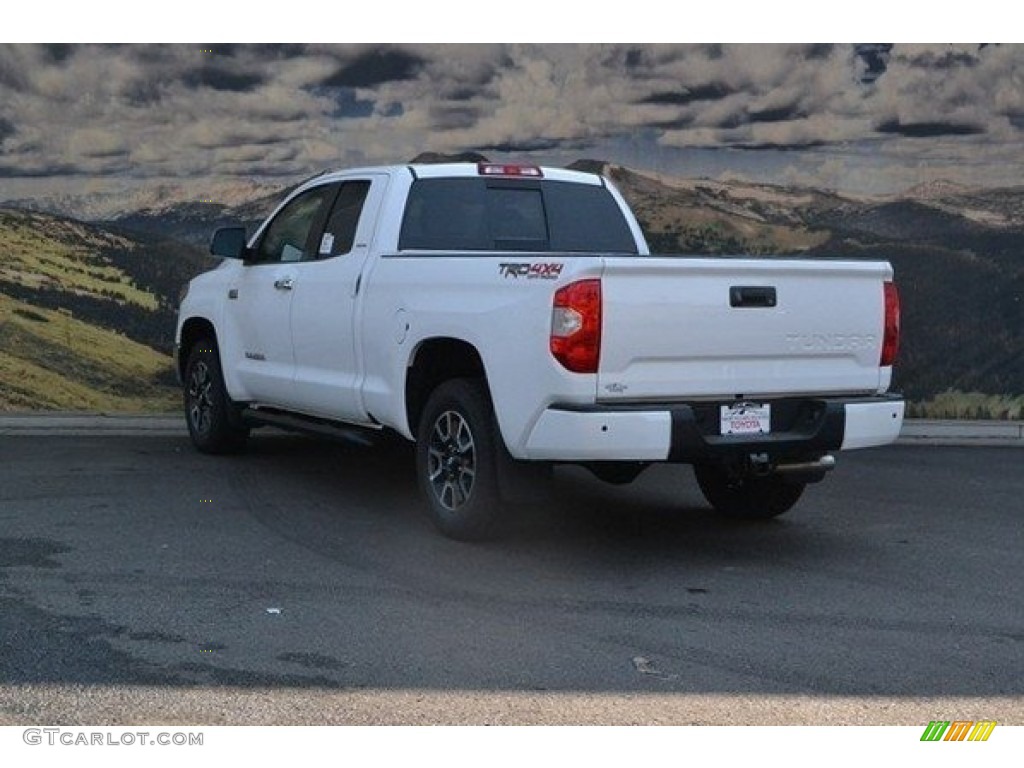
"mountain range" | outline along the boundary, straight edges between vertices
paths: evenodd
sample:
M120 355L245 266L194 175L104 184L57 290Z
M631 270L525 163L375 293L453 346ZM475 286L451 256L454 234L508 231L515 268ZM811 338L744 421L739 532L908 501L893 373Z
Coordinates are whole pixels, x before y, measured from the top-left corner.
M903 340L895 386L917 401L950 389L1012 395L1024 394L1024 188L972 188L946 182L931 182L886 198L856 198L811 188L665 176L587 158L569 167L601 173L613 180L634 209L654 253L828 257L889 260L894 266L903 304ZM76 197L64 196L0 203L0 409L40 407L133 409L165 407L175 399L169 356L178 290L189 277L215 264L204 253L210 234L219 225L242 223L253 229L294 186L247 182L205 187L165 184ZM483 155L422 155L420 161L481 160Z

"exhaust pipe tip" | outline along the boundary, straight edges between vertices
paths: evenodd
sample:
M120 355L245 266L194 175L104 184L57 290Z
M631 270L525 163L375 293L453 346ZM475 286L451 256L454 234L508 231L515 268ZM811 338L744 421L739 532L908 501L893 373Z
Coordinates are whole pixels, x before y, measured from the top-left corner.
M834 469L836 465L836 458L831 455L825 455L814 461L790 463L776 465L773 472L795 481L810 483L820 481L826 474Z

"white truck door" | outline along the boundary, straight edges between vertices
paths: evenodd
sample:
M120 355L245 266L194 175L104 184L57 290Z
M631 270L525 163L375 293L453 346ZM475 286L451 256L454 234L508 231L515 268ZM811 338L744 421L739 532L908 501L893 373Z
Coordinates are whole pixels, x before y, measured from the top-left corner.
M295 408L307 414L361 423L367 419L361 397L362 368L358 316L358 296L362 290L362 273L367 261L388 179L385 174L354 177L343 180L330 212L323 221L316 236L316 259L302 264L300 278L295 287L291 315L291 330L295 361Z
M237 282L230 287L227 308L229 331L239 343L230 345L238 359L229 362L237 372L240 383L251 400L263 404L287 407L294 402L294 359L290 326L290 318L294 292L300 279L300 265L309 259L315 222L323 216L337 189L333 184L308 190L287 203L266 226L245 265L238 273Z

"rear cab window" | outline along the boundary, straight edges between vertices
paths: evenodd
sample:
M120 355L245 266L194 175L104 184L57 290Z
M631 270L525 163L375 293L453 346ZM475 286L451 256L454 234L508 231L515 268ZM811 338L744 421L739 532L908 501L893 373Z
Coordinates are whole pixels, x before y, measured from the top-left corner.
M461 177L457 178L421 178L413 182L406 205L399 240L399 250L456 251L535 251L638 254L637 246L627 221L611 193L603 186L545 179L496 179Z

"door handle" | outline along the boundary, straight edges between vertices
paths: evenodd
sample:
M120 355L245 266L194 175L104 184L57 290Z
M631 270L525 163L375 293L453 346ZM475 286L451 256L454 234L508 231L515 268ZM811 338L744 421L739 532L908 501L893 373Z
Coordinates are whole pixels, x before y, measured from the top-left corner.
M275 289L282 290L291 290L294 286L294 282L293 278L289 277L283 277L275 280L274 285Z

